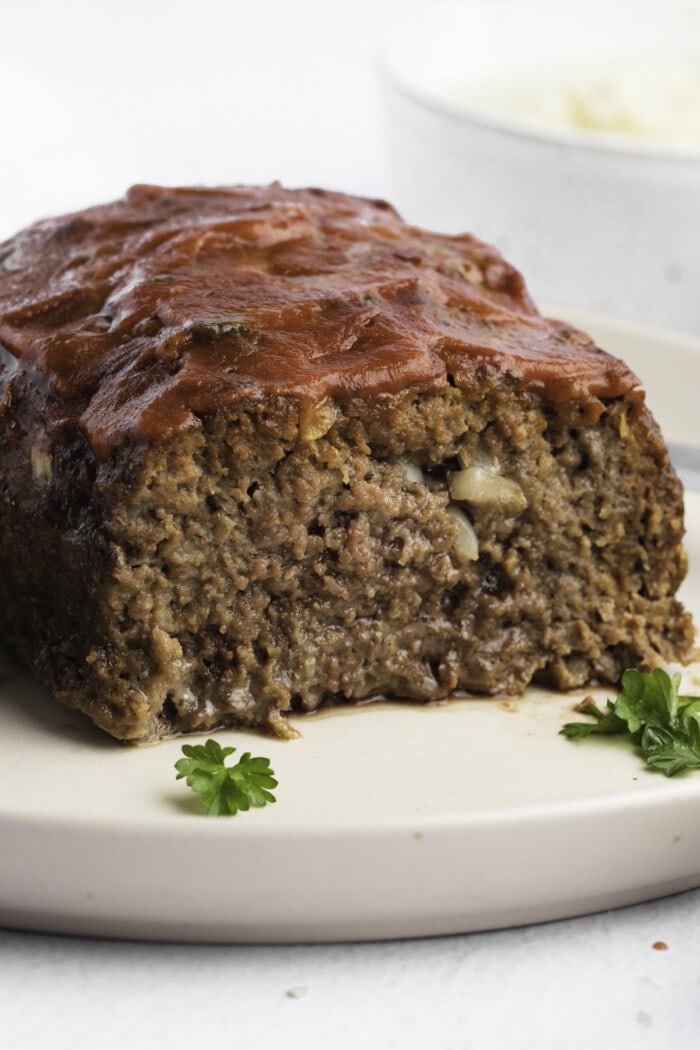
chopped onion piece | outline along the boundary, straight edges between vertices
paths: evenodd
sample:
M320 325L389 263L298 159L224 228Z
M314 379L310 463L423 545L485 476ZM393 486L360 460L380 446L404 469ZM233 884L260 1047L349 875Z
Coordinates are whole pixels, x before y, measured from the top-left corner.
M300 414L300 435L302 440L306 442L312 442L321 438L330 430L337 418L337 410L330 398L324 398L315 403L302 403Z
M457 507L449 505L446 512L456 521L459 527L459 531L453 546L456 555L461 562L465 563L478 560L479 554L478 539L471 523L463 511Z
M475 456L470 457L465 449L460 449L457 453L457 457L462 468L466 469L471 466L478 466L496 474L500 473L500 463L496 457L479 446Z
M52 477L52 459L50 454L45 450L34 444L30 450L30 461L33 478L36 483L44 483L50 481Z
M422 470L416 464L408 462L399 458L398 463L403 469L408 480L411 482L418 484L424 484L424 478Z
M490 505L511 513L520 513L526 508L527 502L520 486L514 481L479 466L473 466L449 475L449 489L452 499L463 501L476 505Z

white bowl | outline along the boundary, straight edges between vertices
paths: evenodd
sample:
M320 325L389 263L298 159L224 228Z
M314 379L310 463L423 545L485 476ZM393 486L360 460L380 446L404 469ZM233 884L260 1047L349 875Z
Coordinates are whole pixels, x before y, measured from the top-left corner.
M523 271L534 295L700 333L700 141L669 140L675 113L672 107L667 127L654 111L655 70L685 67L700 74L700 3L696 0L636 0L635 4L572 0L560 4L546 0L475 0L457 5L434 4L407 17L385 46L382 61L387 109L394 201L410 222L449 232L469 230L497 246ZM658 137L586 129L550 121L516 97L519 83L524 98L534 85L552 84L544 102L556 111L561 108L563 79L628 76L630 69L643 88L631 101L643 116L656 116ZM499 82L511 104L494 104ZM700 98L691 98L688 113Z

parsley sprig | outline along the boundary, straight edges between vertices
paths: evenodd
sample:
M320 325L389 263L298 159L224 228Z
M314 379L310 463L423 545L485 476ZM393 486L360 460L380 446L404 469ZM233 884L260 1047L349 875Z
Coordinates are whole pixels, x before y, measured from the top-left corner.
M576 711L594 717L594 722L575 722L564 725L560 732L568 738L583 738L594 734L615 735L626 734L639 749L648 765L670 777L689 769L700 768L700 698L679 695L681 676L678 672L672 676L660 668L648 674L629 668L622 676L621 683L622 689L614 703L608 700L606 711L600 710L590 697L577 706Z
M261 807L276 800L270 789L275 788L278 784L267 758L252 757L250 752L243 753L235 765L226 765L226 758L237 750L233 747L223 747L210 737L204 745L182 745L183 756L175 764L177 779L186 778L186 782L199 796L209 815L235 815L240 810L246 811L252 807Z

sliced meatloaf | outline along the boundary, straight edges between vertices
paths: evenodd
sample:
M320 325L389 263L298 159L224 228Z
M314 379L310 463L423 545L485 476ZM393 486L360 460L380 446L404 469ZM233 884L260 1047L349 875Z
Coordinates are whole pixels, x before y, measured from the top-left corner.
M691 620L674 596L684 573L682 492L635 375L572 326L540 317L517 272L475 237L446 237L407 226L387 204L314 190L273 187L180 190L137 186L122 201L36 224L0 247L0 630L57 698L120 739L137 742L229 724L288 735L287 712L378 695L424 701L465 693L518 694L533 680L566 689L596 680L614 683L623 669L688 658L693 640Z

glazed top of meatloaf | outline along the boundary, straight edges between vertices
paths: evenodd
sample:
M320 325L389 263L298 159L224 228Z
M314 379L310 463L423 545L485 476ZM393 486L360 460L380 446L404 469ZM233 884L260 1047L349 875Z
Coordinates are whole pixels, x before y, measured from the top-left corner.
M639 385L635 375L571 326L542 318L529 298L522 278L496 251L469 235L454 237L427 232L405 224L389 204L314 189L288 190L276 184L268 187L186 188L135 187L120 201L36 224L0 246L0 390L22 377L23 393L63 407L101 460L127 438L155 443L196 422L197 416L250 394L294 394L314 400L397 392L408 387L438 390L452 384L467 389L483 387L485 374L542 392L554 402L579 396L618 397Z

